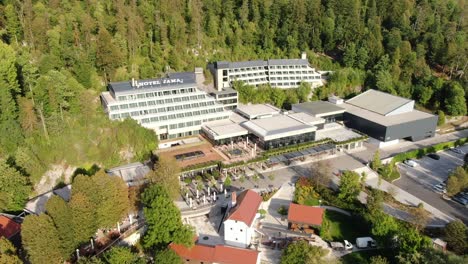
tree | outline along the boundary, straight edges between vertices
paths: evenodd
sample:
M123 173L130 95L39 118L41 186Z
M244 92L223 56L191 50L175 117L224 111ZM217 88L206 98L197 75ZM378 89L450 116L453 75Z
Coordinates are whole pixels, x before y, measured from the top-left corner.
M152 248L161 249L166 247L169 243L173 242L178 244L182 244L186 246L192 246L194 234L192 227L182 223L179 209L175 205L166 190L162 186L156 185L151 185L146 189L142 195L142 202L144 206L144 212L148 228L143 240L143 245L147 248Z
M445 101L445 106L446 112L450 115L459 116L459 115L463 116L467 113L467 109L465 97L465 91L457 82L453 82L446 86L446 93L447 93L444 103Z
M329 184L331 179L331 167L330 162L325 160L320 160L322 161L315 162L310 165L310 178L317 188L324 187L328 187Z
M42 214L38 216L34 215L29 215L25 217L22 225L22 229L21 233L23 246L27 253L29 261L33 264L52 263L58 263L65 260L62 256L59 235L55 227L51 218L47 214Z
M31 186L29 184L28 178L20 173L16 168L9 165L6 160L0 158L0 196L2 197L3 203L0 203L0 210L5 211L17 211L22 210L31 190Z
M0 264L21 264L22 262L18 256L16 250L15 246L7 239L4 237L0 237Z
M96 205L83 193L73 193L69 203L70 210L72 211L72 227L74 235L74 238L77 244L85 242L89 240L93 236L97 229L99 224L96 220Z
M61 254L63 259L67 259L74 251L77 245L76 241L74 237L72 217L72 213L69 208L67 204L61 197L54 195L47 202L45 206L47 215L49 215L57 231L59 237L60 243Z
M451 222L445 226L444 230L445 236L445 241L447 241L448 247L456 253L459 254L465 254L468 248L467 238L467 228L465 224L461 221L460 220L456 220Z
M146 177L152 184L156 184L160 185L166 189L169 193L169 194L172 199L176 199L180 194L179 176L180 172L180 167L177 162L174 158L167 157L160 155L157 162L154 167L154 170L149 172Z
M379 255L377 256L375 256L371 257L370 262L370 264L389 264L389 262L386 258Z
M445 113L441 110L438 110L437 114L438 116L438 121L437 125L440 126L444 125L446 121Z
M121 65L123 57L122 53L114 43L110 34L105 27L101 26L98 33L97 38L96 45L96 64L99 70L101 70L108 74L112 72L115 68Z
M142 259L136 254L132 252L130 248L117 246L118 247L113 247L108 251L104 254L103 259L107 264L142 264L146 262Z
M356 50L356 45L353 43L352 43L347 46L343 56L343 61L345 66L348 67L352 67L355 65L356 61L356 55L357 57Z
M411 222L415 225L416 229L420 231L421 230L426 226L429 220L429 213L425 210L424 205L425 204L421 203L416 207L411 209Z
M372 170L377 171L382 167L382 163L380 158L380 154L379 150L375 150L377 151L374 153L373 159L370 165L370 166Z
M454 172L449 175L447 183L447 194L451 196L454 195L464 189L468 187L468 174L462 166L460 166L456 168Z
M352 171L345 171L340 178L339 191L338 198L346 202L354 202L361 189L360 176L356 172Z
M297 92L297 96L299 100L299 102L307 102L311 93L312 89L309 83L305 82L301 82L296 92Z
M184 263L183 261L173 250L169 249L163 249L165 250L155 252L155 256L154 263L163 264L180 264Z
M284 251L280 263L283 264L316 264L323 263L322 258L326 255L327 251L321 247L309 245L306 241L299 241L294 243L289 244L287 248Z
M430 247L431 243L431 239L419 233L416 229L409 227L399 226L398 233L396 237L396 245L400 256L407 259L407 256L416 256L424 249Z
M229 175L225 178L224 185L226 187L227 187L231 186L232 182L232 181Z

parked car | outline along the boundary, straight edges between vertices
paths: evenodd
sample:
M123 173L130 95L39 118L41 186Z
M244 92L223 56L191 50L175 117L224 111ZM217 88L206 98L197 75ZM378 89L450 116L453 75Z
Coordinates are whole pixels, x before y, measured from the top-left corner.
M434 189L436 193L442 193L444 192L444 188L442 187L438 184L439 185L434 185L433 188Z
M458 148L450 148L450 150L456 153L464 155L466 153L464 151Z
M409 166L414 168L415 167L419 166L418 165L415 161L411 160L405 160L404 163Z
M455 196L451 199L465 206L468 205L468 200L459 196Z
M352 250L353 248L353 246L348 240L344 240L344 246L346 250Z
M440 156L439 155L434 153L431 153L427 155L429 157L435 160L440 160Z

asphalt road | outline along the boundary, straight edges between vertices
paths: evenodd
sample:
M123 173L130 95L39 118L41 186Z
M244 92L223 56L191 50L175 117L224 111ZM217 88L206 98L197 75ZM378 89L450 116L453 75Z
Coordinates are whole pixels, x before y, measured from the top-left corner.
M450 151L445 151L437 153L441 156L441 160L435 160L426 156L417 161L418 167L412 168L404 164L399 164L398 166L402 177L393 183L400 188L410 193L441 211L449 215L460 219L466 223L468 223L468 209L455 201L449 201L442 199L441 194L436 193L433 189L433 186L442 182L448 177L450 171L463 164L463 155ZM468 146L464 146L461 148L468 152Z

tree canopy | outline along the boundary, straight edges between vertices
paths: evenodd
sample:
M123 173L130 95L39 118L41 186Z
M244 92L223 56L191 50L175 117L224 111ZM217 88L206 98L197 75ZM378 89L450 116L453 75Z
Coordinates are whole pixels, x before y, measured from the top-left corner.
M356 200L357 199L357 195L360 193L361 189L360 175L353 171L351 171L347 170L349 171L344 171L340 177L339 190L338 198L344 201L348 202L352 202Z
M287 248L284 251L280 263L283 264L315 264L324 263L322 259L326 254L326 250L322 248L317 246L313 246L309 245L306 241L297 241L299 242L289 244Z

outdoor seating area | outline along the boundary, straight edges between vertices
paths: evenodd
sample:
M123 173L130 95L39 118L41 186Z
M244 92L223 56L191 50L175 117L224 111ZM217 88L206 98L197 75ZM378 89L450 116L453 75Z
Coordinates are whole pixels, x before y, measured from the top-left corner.
M301 160L299 161L304 161L308 158L315 157L319 157L325 154L333 154L335 150L335 146L330 143L320 145L308 148L303 150L297 151L275 156L270 157L266 163L267 166L270 167L277 165L281 163L287 165L294 161Z

